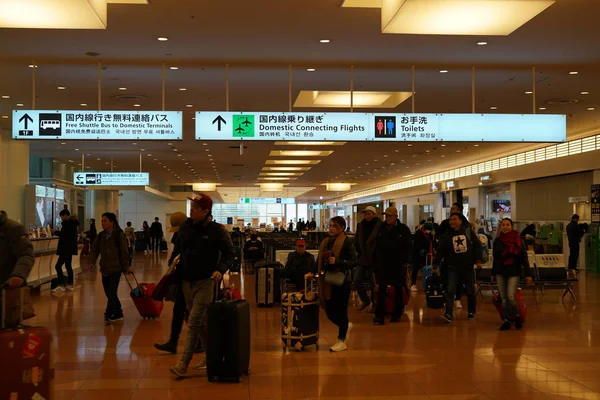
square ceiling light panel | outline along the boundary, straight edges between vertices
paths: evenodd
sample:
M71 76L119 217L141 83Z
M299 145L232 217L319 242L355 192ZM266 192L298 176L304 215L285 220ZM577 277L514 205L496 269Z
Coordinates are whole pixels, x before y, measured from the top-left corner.
M265 164L268 165L316 165L320 163L320 160L266 160Z
M282 181L295 180L298 178L282 177L258 177L257 180L261 180L276 181Z
M342 0L341 7L346 8L381 8L382 4L382 0Z
M352 95L350 91L300 91L293 107L316 108L350 108L351 104L357 108L395 108L400 104L408 99L412 96L412 92L376 92L354 91ZM351 103L351 96L353 99Z
M307 171L311 169L311 167L263 167L262 170L265 171Z
M323 151L315 150L317 151L309 150L272 150L269 154L270 157L326 157L332 154L334 151Z
M383 33L398 34L448 35L484 35L507 36L555 3L555 0L382 0L381 27Z

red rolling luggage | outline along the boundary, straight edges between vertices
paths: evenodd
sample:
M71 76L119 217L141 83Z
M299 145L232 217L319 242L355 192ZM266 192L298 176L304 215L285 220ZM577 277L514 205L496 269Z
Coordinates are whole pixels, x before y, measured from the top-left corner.
M53 383L54 379L54 366L52 336L49 330L43 327L34 327L20 326L15 329L5 329L4 318L6 314L3 308L6 303L4 290L0 290L2 294L2 309L0 337L0 399L15 399L52 400L54 393Z
M521 322L524 323L526 320L527 310L525 305L522 299L522 292L521 288L518 288L516 294L517 305L518 305ZM501 293L497 293L493 296L492 301L498 312L501 320L504 321L502 305L502 300L500 294ZM514 320L515 316L511 314L510 320Z
M153 283L142 283L140 284L134 274L132 274L137 286L134 288L131 284L126 274L125 273L125 278L131 290L130 292L130 296L134 303L141 317L150 319L154 319L160 317L164 306L164 302L155 300L152 297L153 292L157 285Z

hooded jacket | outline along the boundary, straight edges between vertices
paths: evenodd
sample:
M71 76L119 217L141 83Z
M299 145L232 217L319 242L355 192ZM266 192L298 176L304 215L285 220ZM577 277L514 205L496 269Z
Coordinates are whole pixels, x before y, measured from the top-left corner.
M26 231L24 226L8 218L6 212L0 210L0 284L3 284L12 277L19 277L26 281L34 265L34 255L33 246Z
M357 229L355 244L358 256L358 265L369 266L373 266L373 254L375 247L377 235L382 222L379 218L375 217L369 223L365 218L358 224Z
M471 234L469 239L464 227L462 226L457 230L452 229L441 237L434 261L434 265L440 265L441 260L444 260L444 264L454 268L472 268L479 261L481 261L481 244L476 234Z
M77 241L78 237L78 227L80 224L76 215L70 215L66 220L62 222L62 229L54 233L59 237L59 240L56 254L65 256L68 255L78 255L78 245Z

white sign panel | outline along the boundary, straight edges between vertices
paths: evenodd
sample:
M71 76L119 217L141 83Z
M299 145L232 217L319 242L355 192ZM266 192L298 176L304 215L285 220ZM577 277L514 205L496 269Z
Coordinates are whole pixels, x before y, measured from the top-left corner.
M84 110L68 111L13 110L13 138L29 140L43 139L79 140L182 140L182 113L178 111L161 112L151 111L88 111Z
M149 173L143 172L126 172L120 173L98 172L75 172L73 182L77 186L145 186L149 185Z
M236 112L196 112L196 140L259 140L274 141L291 140L314 141L418 141L431 142L435 141L490 142L564 142L566 138L566 115L498 114L423 114L349 113L294 113L256 112L252 113Z
M240 196L239 201L240 204L295 204L295 198L241 198Z

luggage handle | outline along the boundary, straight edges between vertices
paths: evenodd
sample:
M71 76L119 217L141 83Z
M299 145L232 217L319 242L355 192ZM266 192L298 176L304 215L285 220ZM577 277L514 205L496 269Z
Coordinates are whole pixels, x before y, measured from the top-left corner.
M133 272L130 272L130 274L126 274L125 272L122 272L125 277L125 279L127 283L130 288L130 290L132 290L134 289L127 276L130 275L132 275L136 283L136 288L139 287L140 287L140 285L138 281Z
M0 287L0 291L2 292L2 303L1 328L2 330L6 329L6 291L8 287L8 283ZM20 311L19 326L21 326L23 322L24 295L24 287L20 287Z
M432 266L433 262L433 255L432 253L428 253L427 255L426 253L426 266Z

